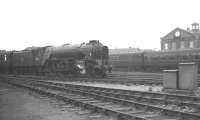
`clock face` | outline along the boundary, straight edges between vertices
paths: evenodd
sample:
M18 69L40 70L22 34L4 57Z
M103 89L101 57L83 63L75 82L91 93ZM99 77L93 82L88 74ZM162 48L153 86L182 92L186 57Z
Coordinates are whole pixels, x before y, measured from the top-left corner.
M175 34L176 37L179 37L180 35L180 31L176 31Z

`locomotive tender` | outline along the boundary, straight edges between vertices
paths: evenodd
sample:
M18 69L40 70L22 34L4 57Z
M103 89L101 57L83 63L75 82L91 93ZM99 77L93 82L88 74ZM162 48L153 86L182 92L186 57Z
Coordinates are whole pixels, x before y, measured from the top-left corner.
M178 63L185 62L194 62L198 64L198 67L200 67L200 49L198 48L194 49L181 50L171 51L145 51L141 51L133 53L112 54L109 55L109 61L112 66L113 66L113 70L120 71L132 71L151 72L162 72L162 70L171 69L177 69L178 67Z
M18 74L33 74L40 75L38 74L49 75L75 75L98 76L105 76L106 74L106 70L108 62L108 47L103 45L97 40L90 40L89 43L84 43L75 45L65 44L61 46L55 46L37 47L33 47L25 48L27 49L21 51L1 52L0 55L0 72Z

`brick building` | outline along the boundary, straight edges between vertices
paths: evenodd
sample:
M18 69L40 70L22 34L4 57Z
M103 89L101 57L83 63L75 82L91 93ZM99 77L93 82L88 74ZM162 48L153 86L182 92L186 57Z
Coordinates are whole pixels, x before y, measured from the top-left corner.
M161 39L161 50L165 51L170 50L178 50L187 49L200 48L200 37L199 24L197 23L193 23L192 25L191 23L191 28L187 28L187 30L182 29L180 28L176 28L163 37Z

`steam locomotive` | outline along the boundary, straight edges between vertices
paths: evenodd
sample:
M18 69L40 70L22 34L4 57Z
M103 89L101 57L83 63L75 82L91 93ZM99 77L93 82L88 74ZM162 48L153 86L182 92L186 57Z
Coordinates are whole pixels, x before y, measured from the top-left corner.
M70 75L97 76L106 76L106 70L108 63L108 47L104 45L97 40L91 40L87 43L84 43L75 45L65 44L60 46L56 46L34 47L29 47L21 51L1 51L0 54L0 72L4 73L19 74L30 74L41 75L39 74L46 75Z
M200 49L196 48L197 49L178 50L174 51L155 51L141 52L143 51L132 53L114 54L110 54L109 57L109 61L115 71L132 71L151 72L162 72L162 70L169 69L177 69L178 67L178 63L187 62L194 62L199 65L198 66L200 69Z

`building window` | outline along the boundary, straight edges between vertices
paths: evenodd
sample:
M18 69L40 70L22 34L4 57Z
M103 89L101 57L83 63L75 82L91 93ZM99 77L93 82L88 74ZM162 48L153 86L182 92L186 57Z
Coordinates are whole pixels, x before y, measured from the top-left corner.
M185 44L184 41L181 41L180 46L181 49L184 49L185 48Z
M175 50L176 48L176 43L174 42L172 42L172 50Z
M191 41L189 43L189 48L194 48L194 43L195 42Z
M4 61L7 61L7 55L4 55Z
M180 37L180 31L176 31L175 33L175 37Z
M164 46L164 50L168 50L168 46L169 47L167 42L166 44L165 42Z

